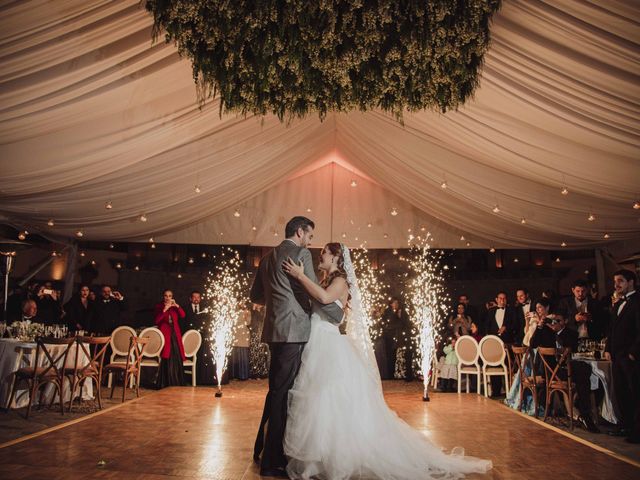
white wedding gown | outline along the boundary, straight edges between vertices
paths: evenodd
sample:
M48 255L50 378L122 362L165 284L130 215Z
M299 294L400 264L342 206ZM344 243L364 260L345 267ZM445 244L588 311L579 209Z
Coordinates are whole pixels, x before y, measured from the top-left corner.
M385 403L379 377L375 378L370 367L350 338L340 333L337 325L331 323L318 308L314 308L311 318L311 332L309 341L303 350L301 367L289 396L288 416L283 449L288 458L287 472L292 479L316 478L334 480L353 478L402 480L462 478L466 473L485 472L492 467L491 461L462 456L462 448L449 455L434 445L420 432L415 430L397 416Z

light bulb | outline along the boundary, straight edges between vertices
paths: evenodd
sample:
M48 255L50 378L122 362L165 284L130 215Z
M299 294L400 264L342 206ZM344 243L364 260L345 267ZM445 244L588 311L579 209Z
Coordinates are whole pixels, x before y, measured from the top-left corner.
M55 224L53 219L49 219L47 223L48 226L53 227Z
M496 251L494 247L491 247L489 251L491 252L489 253L495 253L495 251Z
M523 216L520 221L521 223L522 224L526 224L526 220Z
M154 243L154 238L152 237L150 237L148 241L150 242L148 243Z
M189 264L193 264L194 262L194 260L191 256L188 260L188 261Z
M112 249L116 246L112 243L110 243L109 246L110 249Z
M591 221L589 222L595 221L596 218L594 214L592 213L590 213L587 219L589 220L587 221Z
M560 262L560 258L558 256L555 260L556 263L559 263Z
M355 179L352 179L350 183L350 186L353 187L357 187L357 183Z
M105 209L110 210L113 208L112 203L111 201L107 201L105 204Z
M234 212L234 217L240 217L240 213L239 210L236 209Z
M85 257L86 253L83 251L81 251L79 255L82 257Z
M447 189L448 185L446 181L443 181L440 186L441 186L442 189Z
M636 201L635 203L634 201L633 208L637 210L640 209L640 201Z
M499 213L500 211L499 207L497 204L493 207L492 211L495 213Z
M144 213L140 215L139 220L142 222L147 222L148 219L146 215Z
M252 231L257 231L257 227L256 226L252 226Z
M561 194L564 195L568 195L569 191L566 186L563 186L561 190Z
M140 269L138 265L137 265L133 268L137 271L141 270Z
M565 247L568 245L564 242L562 242L561 245L561 247Z
M460 237L460 241L465 241L465 237L463 235Z
M151 249L156 249L156 244L154 243L153 242L150 246Z
M19 240L24 241L26 238L26 236L24 232L22 230L20 233L19 231L18 238Z
M79 230L76 232L76 236L79 238L83 237L84 235L83 231L81 230Z
M194 193L201 193L201 189L199 185L195 185L194 191L196 192Z
M390 213L393 216L397 216L398 214L397 210L394 208L393 208Z
M180 272L177 276L178 279L182 279L182 275Z
M604 236L605 239L609 239L610 237L611 236L607 233L605 233Z

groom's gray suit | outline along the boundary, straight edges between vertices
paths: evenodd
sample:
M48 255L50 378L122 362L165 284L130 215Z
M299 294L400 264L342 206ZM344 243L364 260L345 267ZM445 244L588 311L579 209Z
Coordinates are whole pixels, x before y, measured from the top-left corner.
M269 390L265 402L263 414L254 448L254 459L258 459L262 451L261 469L268 470L285 467L287 462L283 449L283 440L286 423L288 394L300 366L302 352L304 345L309 339L311 324L310 320L311 304L309 296L298 281L287 275L282 268L282 264L289 257L296 263L303 262L305 275L317 283L310 251L287 239L261 259L250 293L251 302L267 305L262 336L262 341L269 344L271 355L269 375ZM341 310L335 303L323 306L323 310Z

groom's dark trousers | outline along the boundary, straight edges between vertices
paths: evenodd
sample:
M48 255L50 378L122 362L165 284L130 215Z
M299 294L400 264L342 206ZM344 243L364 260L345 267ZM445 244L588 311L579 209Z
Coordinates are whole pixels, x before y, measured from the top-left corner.
M266 398L262 417L254 448L254 458L258 457L262 451L261 469L285 468L287 463L284 453L283 444L287 415L288 393L292 386L301 364L301 356L305 343L270 343L271 358L269 374L269 390Z

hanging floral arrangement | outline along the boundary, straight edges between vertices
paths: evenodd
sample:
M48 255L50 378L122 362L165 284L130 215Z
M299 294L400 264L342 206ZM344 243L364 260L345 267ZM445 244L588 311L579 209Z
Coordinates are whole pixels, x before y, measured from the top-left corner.
M413 1L321 0L316 1L290 0L146 0L146 7L154 16L154 37L164 31L166 42L176 42L180 54L191 59L200 102L211 96L219 96L221 111L263 115L273 113L282 120L317 112L322 120L330 112L379 109L401 116L403 111L434 109L445 112L462 104L471 96L479 82L480 69L489 44L489 26L492 15L500 8L500 0L435 0Z

